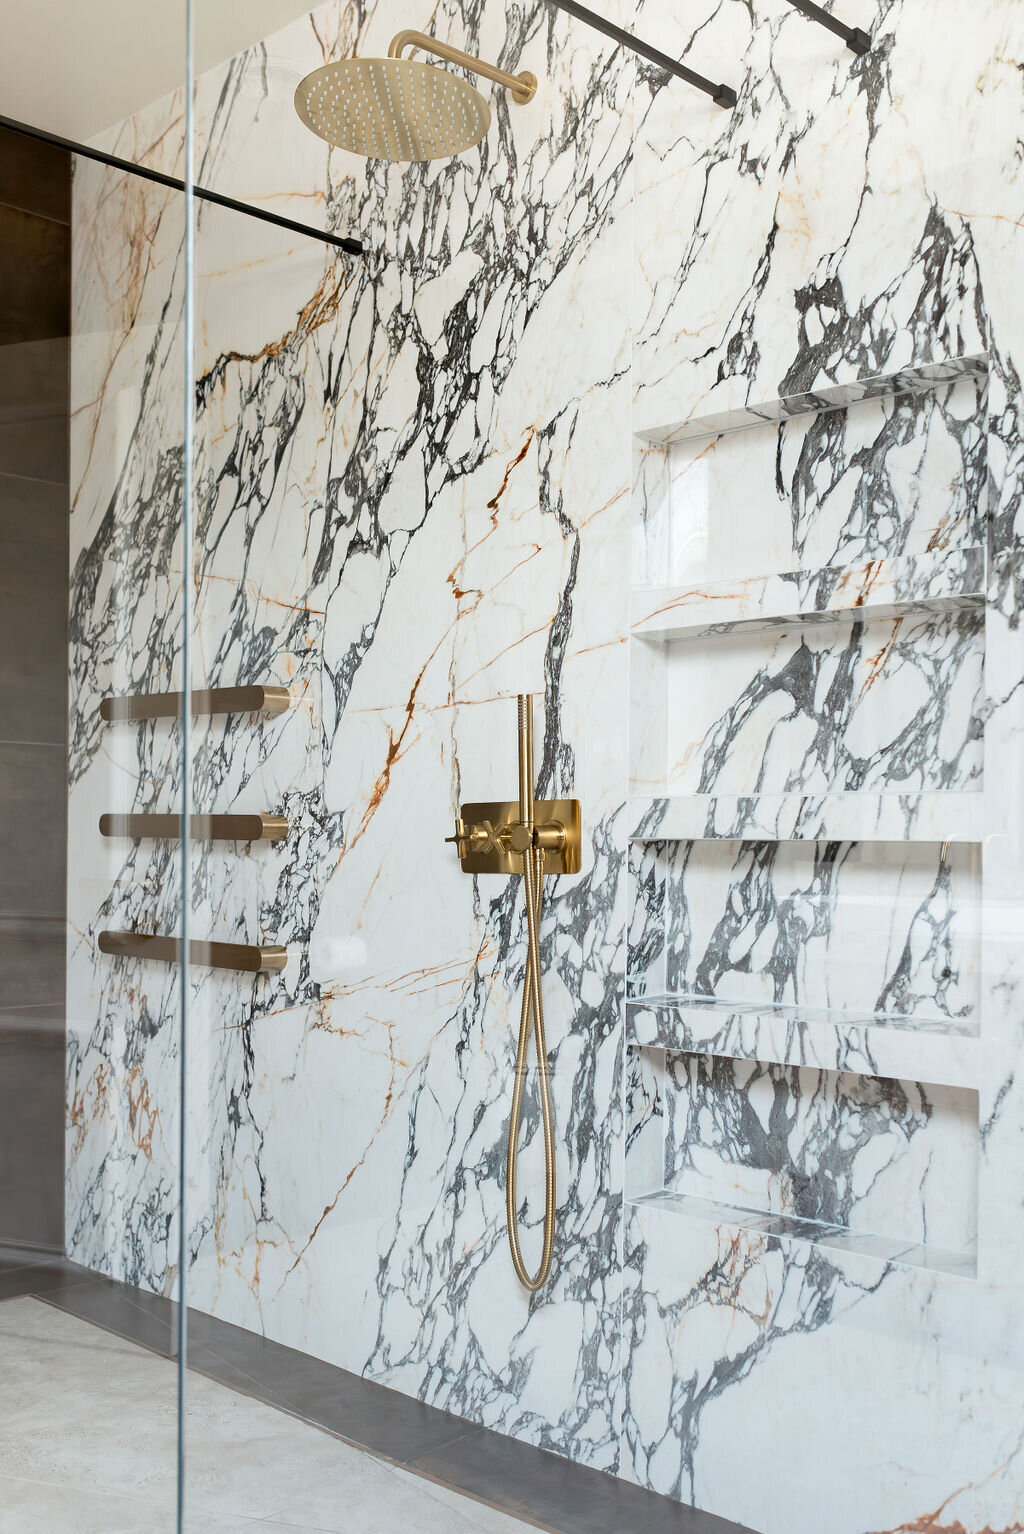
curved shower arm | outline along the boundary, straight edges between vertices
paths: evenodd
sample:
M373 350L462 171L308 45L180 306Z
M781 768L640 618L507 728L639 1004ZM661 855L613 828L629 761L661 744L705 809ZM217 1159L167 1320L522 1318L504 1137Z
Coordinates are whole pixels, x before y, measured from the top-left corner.
M403 30L392 39L388 52L388 58L399 58L405 48L415 47L460 66L479 76L484 77L506 88L518 104L526 104L534 97L537 87L537 78L527 70L517 75L513 75L474 56L415 30Z

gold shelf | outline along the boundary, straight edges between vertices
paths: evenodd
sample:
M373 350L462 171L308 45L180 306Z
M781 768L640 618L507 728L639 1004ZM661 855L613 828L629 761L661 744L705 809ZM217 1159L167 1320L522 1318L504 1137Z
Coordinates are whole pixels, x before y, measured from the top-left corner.
M194 965L252 973L279 972L285 968L287 961L287 949L280 945L259 946L194 940L189 944L189 963ZM98 945L101 952L119 957L135 957L166 962L181 962L182 943L179 939L147 933L104 931L99 934Z
M278 714L287 710L293 701L287 687L258 685L200 690L193 690L191 694L191 713L195 716L239 712ZM173 718L181 716L183 697L181 692L158 693L107 697L102 700L99 711L105 721L120 721L153 718Z
M190 818L190 836L196 840L261 841L278 841L287 837L290 827L286 817L263 814L225 814L197 815ZM105 837L156 838L176 839L181 835L182 816L173 814L134 813L130 814L104 814L100 819L100 831Z

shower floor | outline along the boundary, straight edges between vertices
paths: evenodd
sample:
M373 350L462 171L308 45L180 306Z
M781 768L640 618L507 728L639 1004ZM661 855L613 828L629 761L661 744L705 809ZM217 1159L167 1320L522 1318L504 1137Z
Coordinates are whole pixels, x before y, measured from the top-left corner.
M35 1298L16 1298L0 1304L0 1531L10 1534L173 1534L176 1470L176 1371L174 1363ZM186 1528L198 1534L234 1534L261 1529L303 1534L352 1534L514 1534L528 1525L359 1450L321 1430L203 1376L188 1377Z
M189 1309L186 1466L186 1534L263 1529L303 1534L511 1534L538 1528L552 1534L754 1534L734 1524L472 1422L196 1310ZM177 1464L176 1306L164 1298L103 1277L73 1263L0 1245L0 1534L173 1534Z

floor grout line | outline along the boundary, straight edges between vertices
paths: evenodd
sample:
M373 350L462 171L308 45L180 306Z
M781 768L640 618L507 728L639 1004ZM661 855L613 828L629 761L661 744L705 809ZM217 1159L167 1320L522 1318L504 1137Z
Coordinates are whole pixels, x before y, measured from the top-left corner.
M521 1512L513 1514L506 1509L473 1493L453 1486L449 1482L440 1481L424 1472L407 1465L398 1465L395 1468L414 1476L422 1482L443 1488L471 1503L488 1508L515 1523L523 1524L541 1530L543 1534L560 1534L551 1525L538 1522L533 1518ZM437 1499L441 1505L446 1505L444 1499Z
M85 1490L100 1496L137 1505L159 1508L161 1504L161 1496L148 1496L141 1493L113 1489L92 1482ZM53 1488L58 1490L77 1491L81 1489L77 1484L64 1479L55 1480L37 1476L22 1476L12 1475L7 1472L0 1472L0 1486L5 1481L23 1485ZM169 1513L173 1514L175 1502L173 1490L162 1495ZM230 1514L226 1516L246 1516Z

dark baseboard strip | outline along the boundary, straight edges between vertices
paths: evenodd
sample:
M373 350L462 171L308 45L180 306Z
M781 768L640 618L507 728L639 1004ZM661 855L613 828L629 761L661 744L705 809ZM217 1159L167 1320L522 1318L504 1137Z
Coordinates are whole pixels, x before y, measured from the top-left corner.
M492 1430L479 1427L454 1414L200 1312L189 1311L188 1368L301 1419L398 1466L552 1534L754 1534L740 1526ZM172 1301L108 1279L70 1263L41 1262L6 1269L0 1262L0 1299L19 1293L34 1297L168 1358L174 1357L177 1307Z

